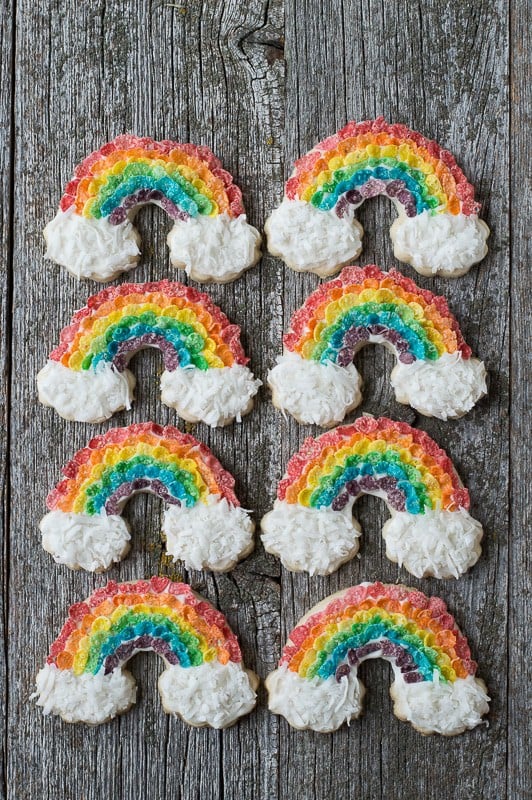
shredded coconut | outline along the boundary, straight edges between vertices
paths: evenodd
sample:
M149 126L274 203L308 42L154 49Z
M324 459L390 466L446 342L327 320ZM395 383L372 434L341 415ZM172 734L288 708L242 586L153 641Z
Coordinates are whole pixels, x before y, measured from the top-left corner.
M425 211L413 218L402 214L396 219L390 230L395 256L398 260L409 263L420 273L428 276L439 275L446 277L458 277L466 273L472 265L480 261L487 254L486 240L489 234L489 227L475 215L467 216L463 214L435 213Z
M192 279L201 282L215 281L224 283L234 280L259 260L261 237L257 230L247 223L245 214L233 219L225 213L214 217L199 216L188 220L177 220L167 237L171 261L174 266L185 269Z

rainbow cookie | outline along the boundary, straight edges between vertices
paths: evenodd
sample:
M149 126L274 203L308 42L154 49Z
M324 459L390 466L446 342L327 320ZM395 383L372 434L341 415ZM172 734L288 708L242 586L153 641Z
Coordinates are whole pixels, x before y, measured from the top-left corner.
M338 422L361 401L361 378L353 363L356 352L368 343L381 343L396 354L397 364L390 375L397 402L408 404L424 415L447 419L462 416L487 392L484 363L471 356L471 349L464 341L457 322L444 299L418 287L414 282L395 270L384 272L375 266L345 268L337 278L319 286L292 317L289 331L284 337L284 352L268 376L275 406L291 413L299 422L329 426Z
M40 522L43 548L59 563L74 569L103 571L122 559L129 549L130 534L128 526L121 516L123 507L132 495L142 491L150 492L162 499L166 507L162 529L165 536L167 554L184 561L187 568L227 571L252 551L254 525L247 512L242 509L234 491L234 478L221 465L208 448L193 437L171 426L161 427L153 422L112 429L90 441L63 469L64 476L47 498L48 513Z
M257 675L244 668L239 644L222 614L183 583L175 583L164 577L153 577L149 580L126 583L111 582L96 591L85 601L73 605L59 636L52 645L45 665L37 675L37 703L48 714L60 715L67 723L83 722L93 725L101 724L128 710L136 702L136 686L134 678L124 667L128 660L140 651L152 651L164 659L166 666L157 683L165 713L179 715L186 722L195 726L227 727L252 710L256 702Z
M457 735L478 725L489 710L487 688L482 680L475 677L477 666L472 660L468 644L442 600L401 585L388 585L376 582L361 584L328 597L306 614L290 634L278 667L266 680L270 710L285 717L292 727L323 732L333 731L361 714L365 688L357 676L359 664L368 659L383 658L391 664L394 676L390 690L396 717L410 723L422 734Z
M474 191L451 154L436 143L401 125L390 125L381 117L376 120L358 123L350 122L342 130L317 145L306 155L296 162L294 172L286 184L284 199L265 224L269 252L283 259L294 270L313 272L323 277L334 274L341 266L355 259L361 251L362 226L354 218L355 210L368 198L383 194L392 200L399 214L390 231L396 258L411 264L420 274L458 277L486 255L489 229L478 217L479 205L474 199Z
M234 184L231 176L207 147L121 135L86 157L76 169L74 178L67 185L56 216L46 227L44 233L47 245L47 257L62 265L79 278L109 281L138 262L140 237L132 222L139 208L151 202L164 209L174 223L168 237L171 262L198 281L229 282L256 263L260 257L260 234L247 223L240 189Z
M134 375L126 368L130 359L140 348L153 347L162 351L165 369L161 376L162 402L178 411L181 417L190 422L202 421L214 427L227 424L249 412L260 383L246 365L248 361L241 346L238 326L232 324L206 294L176 282L162 281L156 283L126 284L106 289L89 299L86 307L75 313L69 326L62 330L59 346L51 353L48 361L37 377L39 399L44 405L52 406L64 419L99 423L123 408L130 408L135 382Z
M433 576L439 578L458 577L476 563L481 551L482 526L469 515L469 493L462 485L449 457L427 434L404 423L364 416L351 425L339 427L316 438L307 438L301 448L289 461L285 475L279 485L274 507L261 521L262 540L266 550L279 556L287 569L315 574L329 574L357 553L361 527L353 517L353 505L362 493L384 498L391 515L381 531L386 543L386 555L417 577Z

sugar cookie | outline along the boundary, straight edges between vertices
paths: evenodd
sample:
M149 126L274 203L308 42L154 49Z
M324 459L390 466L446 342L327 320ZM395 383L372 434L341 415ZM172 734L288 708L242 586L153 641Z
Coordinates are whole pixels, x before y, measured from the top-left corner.
M319 286L292 317L289 331L284 337L284 352L268 375L274 406L287 411L302 423L313 423L326 427L341 421L361 400L361 378L353 363L354 355L369 342L382 344L396 354L397 364L390 375L397 402L408 404L424 415L444 419L460 417L469 411L486 392L486 372L483 362L473 357L444 298L421 289L411 280L394 270L383 272L376 265L363 267L346 267L337 278Z
M240 647L224 616L191 590L190 585L173 582L163 576L127 583L110 582L96 591L85 601L73 605L59 636L52 645L45 665L36 676L37 691L33 696L46 714L56 714L69 723L82 722L93 725L101 724L128 710L136 702L136 685L133 676L124 667L128 660L140 651L151 651L161 656L167 665L157 682L165 713L178 715L190 725L225 728L253 709L256 702L257 675L244 668Z
M161 376L162 403L177 410L182 419L192 422L202 421L214 427L225 425L249 412L261 382L256 380L247 366L248 361L240 342L240 327L232 324L206 294L176 282L162 281L156 283L130 284L107 288L89 299L86 307L75 313L69 326L62 331L59 345L52 353L37 378L40 402L54 408L64 419L100 423L121 409L130 408L135 380L127 366L131 357L139 350L148 347L159 349L163 355L165 369Z
M166 508L162 527L168 554L183 561L187 569L227 571L252 551L254 525L248 513L242 509L234 491L234 477L225 470L205 444L171 426L162 427L151 422L112 429L90 441L63 469L64 477L47 497L49 512L41 521L42 545L58 562L72 568L100 572L123 558L129 549L130 529L120 515L127 501L138 492L151 492L162 500Z
M354 503L364 493L384 498L391 515L381 531L386 543L386 556L417 577L457 578L475 564L481 552L482 527L469 513L469 493L463 486L448 456L427 434L406 424L388 419L363 416L351 425L339 427L316 438L307 438L301 448L289 461L285 475L279 485L274 507L261 521L262 540L266 550L279 556L287 569L315 574L329 574L357 554L361 529L353 514Z
M224 283L235 279L259 260L261 238L257 230L247 223L240 190L222 164L207 147L126 135L121 135L86 157L76 169L74 178L67 184L57 214L44 230L47 247L47 257L65 267L78 278L89 278L99 281L109 281L135 266L139 257L140 237L132 221L140 207L149 203L160 206L175 223L167 237L172 265L185 270L193 280Z
M285 195L279 207L274 210L265 224L269 251L284 260L293 270L314 272L322 277L330 276L357 257L362 249L362 227L354 216L355 210L368 198L383 194L390 198L399 213L390 230L396 258L409 263L422 275L461 276L486 255L489 227L477 216L480 206L474 199L474 190L451 154L432 141L400 124L390 125L381 117L374 121L350 122L336 134L321 142L296 162L294 172L285 186Z
M391 664L394 678L390 690L396 717L411 723L420 733L453 736L477 726L489 709L489 699L484 681L475 677L477 666L472 660L467 640L458 629L443 600L400 585L387 585L378 583L363 583L328 597L306 614L290 634L278 667L266 680L270 710L285 717L292 727L327 732L333 731L361 714L365 689L357 674L359 664L368 659L383 658Z

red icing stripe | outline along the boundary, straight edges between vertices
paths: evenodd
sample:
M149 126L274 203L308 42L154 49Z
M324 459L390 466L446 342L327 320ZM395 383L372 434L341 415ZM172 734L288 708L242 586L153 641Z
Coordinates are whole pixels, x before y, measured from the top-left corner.
M242 201L241 189L234 184L232 175L222 168L222 163L207 146L184 143L168 140L156 141L148 137L140 137L126 134L117 136L114 140L105 144L98 150L91 152L74 170L74 179L67 184L60 202L60 210L67 211L73 204L76 196L79 183L84 178L93 175L100 160L106 157L114 151L140 149L148 153L155 151L167 156L174 150L178 150L206 164L215 177L221 180L228 196L230 208L233 216L237 217L245 213Z
M75 312L69 325L62 330L60 336L60 344L50 354L49 359L59 362L78 332L81 324L84 319L91 316L105 303L112 302L119 297L125 297L129 295L148 295L154 293L160 293L169 298L176 297L183 297L188 304L200 306L208 312L216 323L220 325L220 336L224 342L230 349L237 364L246 365L250 359L246 357L240 341L240 327L231 323L224 313L212 300L208 294L178 282L173 282L166 280L148 283L127 283L107 288L89 298L85 307Z
M301 307L293 313L290 323L290 328L283 338L284 346L291 352L295 351L299 341L307 331L310 321L314 318L316 310L322 305L335 299L335 291L341 290L352 285L362 285L368 281L375 281L379 283L387 278L392 280L406 292L416 295L424 300L426 304L435 306L441 316L449 321L457 339L457 346L463 358L470 358L472 351L463 338L457 321L450 311L445 298L434 294L428 290L424 290L417 286L415 282L393 268L389 272L385 272L375 265L369 265L365 267L351 266L345 267L337 278L322 284L309 296Z
M452 500L460 508L468 509L470 505L469 492L461 485L451 460L443 449L423 431L412 427L406 423L391 420L385 417L376 418L364 416L357 419L353 424L338 427L315 438L310 437L306 439L298 452L294 454L288 463L285 476L279 483L277 495L279 500L285 500L287 489L301 477L305 468L309 462L318 459L327 448L340 449L343 443L348 440L356 433L377 434L381 431L395 431L402 435L411 437L414 443L422 447L426 454L432 457L449 476L452 482L453 488Z
M219 645L227 649L231 661L238 663L242 660L241 650L236 637L230 628L224 615L204 600L196 596L189 585L184 583L173 582L168 578L161 576L155 576L148 580L141 580L129 583L119 583L110 580L107 585L98 589L85 601L73 604L69 610L69 615L59 635L50 647L47 663L54 664L57 656L63 651L70 634L74 632L85 616L91 614L92 610L108 599L114 598L118 595L139 595L139 603L149 604L151 595L170 595L179 596L185 604L191 607L209 626L218 629Z
M164 427L151 422L146 422L125 427L111 429L104 434L94 437L85 448L78 451L62 470L67 479L58 482L47 498L47 506L50 511L57 508L63 496L71 493L71 481L76 479L79 469L90 460L91 455L94 450L101 450L110 445L119 445L132 439L129 444L133 445L137 437L150 434L163 440L160 445L164 447L164 439L176 441L181 447L189 446L199 453L202 461L211 472L222 497L232 506L239 507L240 503L234 492L235 480L231 473L224 469L221 464L208 447L189 434L183 433L173 426ZM194 461L194 454L190 456Z
M456 183L456 194L462 203L462 213L469 215L477 213L480 208L480 204L474 201L474 187L470 184L453 156L449 151L442 148L436 141L428 139L418 132L412 130L402 124L389 124L382 116L374 120L358 122L351 121L336 133L317 144L311 151L296 161L294 167L294 174L287 182L285 186L286 196L290 199L297 198L300 176L304 173L311 170L324 153L333 149L342 141L366 134L374 134L385 133L404 141L411 140L419 147L424 148L429 152L431 156L442 161L449 169Z
M334 599L322 610L311 615L303 623L296 626L289 635L289 642L283 649L280 664L289 664L307 638L312 635L313 628L328 622L332 622L342 617L345 610L350 607L356 609L366 601L375 601L373 608L378 606L378 601L384 598L407 604L417 609L426 609L428 616L422 627L427 630L448 630L453 632L455 636L454 650L463 663L464 668L468 674L474 675L477 668L476 662L472 660L469 646L466 639L459 630L453 617L448 611L444 601L437 597L428 597L419 591L396 585L388 585L376 582L368 585L357 585L345 591L342 596ZM432 619L435 624L435 628L429 623ZM405 614L408 618L408 612L405 608ZM415 623L419 625L419 620Z

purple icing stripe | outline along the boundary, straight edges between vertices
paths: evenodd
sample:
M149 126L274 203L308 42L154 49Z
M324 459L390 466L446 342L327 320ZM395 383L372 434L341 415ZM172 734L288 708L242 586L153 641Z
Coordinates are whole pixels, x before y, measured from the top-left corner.
M151 650L164 657L169 664L174 665L179 665L179 659L165 640L147 635L142 635L134 639L126 642L120 645L113 654L107 656L104 662L104 674L108 674L114 671L118 667L129 660L133 655L142 650Z
M416 202L413 195L406 186L405 182L399 179L388 181L373 178L357 189L353 189L348 191L340 197L336 205L335 210L338 217L343 218L348 212L350 206L357 207L363 203L365 199L369 199L376 196L385 194L389 197L397 200L403 205L405 212L408 217L415 217L417 214Z
M179 360L174 346L161 335L148 333L141 336L121 342L116 354L113 359L113 364L118 371L123 371L127 366L130 356L135 352L143 347L156 347L162 352L165 369L168 371L173 371L177 369L179 365Z
M180 500L172 496L168 491L164 483L158 479L138 478L130 482L125 482L119 486L116 490L107 500L105 504L105 510L107 515L119 515L123 503L132 496L133 492L144 491L148 491L161 498L165 503L181 506Z
M374 653L379 653L381 657L392 660L399 669L405 682L410 683L422 682L424 678L419 672L416 663L407 651L399 645L386 639L372 642L355 649L350 649L347 653L347 663L342 664L337 668L335 676L338 683L342 677L348 676L352 667L358 666L360 662L367 658Z
M119 225L126 221L128 211L143 203L155 202L159 204L172 219L185 221L190 218L190 214L179 208L159 190L143 189L123 199L122 205L115 208L108 218L111 225Z
M349 501L350 496L356 498L362 494L375 494L382 491L385 494L387 503L396 511L406 511L406 497L402 490L397 488L398 480L390 476L376 477L369 475L365 475L350 481L345 484L345 490L334 499L331 505L332 510L337 511L343 510Z
M367 326L355 326L351 328L345 333L342 348L338 353L337 358L337 364L342 367L346 367L353 362L355 354L363 343L368 342L371 336L379 336L390 343L394 348L400 362L407 364L413 363L416 359L409 351L410 346L407 340L402 337L400 333L381 324L375 324Z

